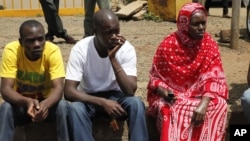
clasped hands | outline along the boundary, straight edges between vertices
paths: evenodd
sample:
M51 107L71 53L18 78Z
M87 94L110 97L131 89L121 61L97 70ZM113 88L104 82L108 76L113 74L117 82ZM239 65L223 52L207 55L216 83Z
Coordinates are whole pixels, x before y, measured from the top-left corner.
M44 120L45 120L48 115L48 106L47 108L43 102L38 103L40 102L39 101L35 99L31 99L33 100L29 100L28 104L27 108L28 107L27 115L28 114L31 118L33 123L34 122L40 122Z

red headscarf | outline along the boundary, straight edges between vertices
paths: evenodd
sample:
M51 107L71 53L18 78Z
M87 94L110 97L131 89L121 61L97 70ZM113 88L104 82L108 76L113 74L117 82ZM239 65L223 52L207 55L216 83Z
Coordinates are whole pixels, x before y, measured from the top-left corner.
M188 29L190 22L191 16L196 13L201 12L206 14L206 12L205 8L201 5L197 3L186 3L181 9L178 16L177 21L177 29L176 33L179 38L179 39L183 45L190 46L192 47L193 46L200 41L197 40L194 40L189 36Z

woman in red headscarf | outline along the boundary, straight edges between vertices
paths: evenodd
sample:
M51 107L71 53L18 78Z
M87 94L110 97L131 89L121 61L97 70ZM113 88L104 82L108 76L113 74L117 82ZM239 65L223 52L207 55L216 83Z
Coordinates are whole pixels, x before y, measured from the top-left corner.
M203 6L197 3L187 3L180 10L177 21L177 31L169 35L160 43L154 56L152 67L150 71L150 80L148 86L148 91L147 98L149 105L148 114L156 118L157 120L157 126L161 135L161 141L219 141L223 140L225 136L225 132L227 116L227 105L226 101L228 97L228 90L220 56L218 45L207 32L205 32L207 20L206 11Z

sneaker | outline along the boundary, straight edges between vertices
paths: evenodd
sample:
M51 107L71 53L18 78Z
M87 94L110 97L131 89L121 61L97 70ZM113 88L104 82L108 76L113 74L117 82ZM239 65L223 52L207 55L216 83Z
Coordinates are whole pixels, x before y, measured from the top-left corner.
M62 39L64 39L66 43L71 44L75 44L77 41L72 37L68 35L67 35Z
M223 14L222 18L230 18L232 17L227 14Z

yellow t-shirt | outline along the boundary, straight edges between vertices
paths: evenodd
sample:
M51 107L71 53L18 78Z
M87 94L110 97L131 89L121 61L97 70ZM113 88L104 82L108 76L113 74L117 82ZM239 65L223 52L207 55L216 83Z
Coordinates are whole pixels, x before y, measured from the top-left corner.
M65 73L64 64L61 53L60 48L54 44L49 42L46 42L42 57L36 61L31 61L26 57L24 53L24 49L17 40L6 45L3 52L2 57L2 61L0 67L0 77L9 78L15 78L15 84L14 89L21 94L25 96L39 99L43 99L48 97L51 89L51 80L58 78L65 77Z

